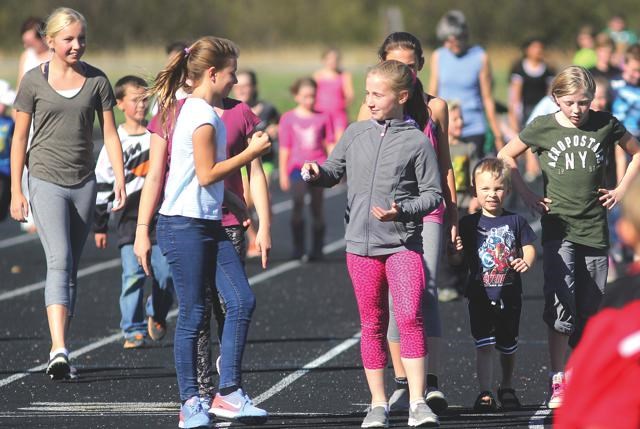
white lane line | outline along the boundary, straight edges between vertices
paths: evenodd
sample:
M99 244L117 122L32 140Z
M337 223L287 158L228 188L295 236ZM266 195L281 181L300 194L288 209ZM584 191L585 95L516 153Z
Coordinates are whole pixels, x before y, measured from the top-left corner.
M11 247L20 244L32 241L39 239L38 238L37 234L25 234L27 233L21 235L1 240L0 241L0 249Z
M99 272L121 266L120 258L115 258L110 260L96 264L90 266L79 270L77 276L79 278L85 277ZM20 296L45 288L45 281L41 281L0 294L0 301L11 299Z
M0 302L30 293L44 288L46 281L41 281L9 291L0 294ZM101 271L106 270L120 266L120 258L115 258L110 260L87 267L78 271L78 279ZM291 199L272 205L272 213L276 215L291 209L292 205ZM346 187L339 187L330 189L325 196L328 199L345 192ZM34 235L14 237L15 240L29 237L33 240ZM296 265L293 267L287 267L284 271L300 266L292 263L296 261L292 261L288 264ZM267 274L266 272L261 274Z
M538 409L534 415L530 419L528 425L529 429L545 429L546 425L545 424L545 420L549 417L553 410L547 408L545 402L543 402L540 409Z
M350 338L339 344L321 356L308 363L298 370L290 374L271 387L271 388L254 398L253 400L255 404L259 404L267 400L281 391L305 375L312 370L317 368L341 354L357 344L360 340L360 332L357 332Z
M275 276L294 269L302 265L301 261L292 261L282 265L287 265L287 269L279 269L279 266L262 273L260 273L248 279L250 284L254 286ZM70 358L74 359L82 355L108 344L116 341L122 338L122 334L118 333L110 335L70 353ZM19 380L35 372L43 371L48 364L42 364L29 369L24 372L14 374L4 379L0 380L0 388ZM323 247L323 251L327 254L337 250L344 246L344 239L340 239ZM177 308L169 312L167 316L167 320L177 317L178 312ZM119 259L115 259L117 263L119 266Z

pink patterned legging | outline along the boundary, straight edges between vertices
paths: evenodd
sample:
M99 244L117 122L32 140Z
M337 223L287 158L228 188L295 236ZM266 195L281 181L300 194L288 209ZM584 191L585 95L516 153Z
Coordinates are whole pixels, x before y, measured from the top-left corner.
M400 342L401 356L405 358L420 358L426 355L422 316L422 300L425 288L423 261L419 253L412 251L404 251L389 255L372 257L347 253L346 257L348 270L353 284L361 320L361 351L363 364L366 369L383 369L387 363L386 334L389 317L388 294L390 289L394 304L395 315L400 334Z

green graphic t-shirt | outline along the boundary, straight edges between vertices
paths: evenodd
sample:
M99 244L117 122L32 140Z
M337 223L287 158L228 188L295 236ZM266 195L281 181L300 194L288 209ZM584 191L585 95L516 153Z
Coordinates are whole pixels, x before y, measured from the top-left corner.
M538 117L519 134L520 139L538 155L543 174L545 195L552 200L549 212L542 217L542 242L564 239L579 244L601 249L608 247L608 230L606 218L606 210L598 199L600 195L597 190L604 187L605 160L613 156L613 149L626 132L624 126L608 112L597 112L590 110L587 122L579 128L571 128L560 125L553 114Z

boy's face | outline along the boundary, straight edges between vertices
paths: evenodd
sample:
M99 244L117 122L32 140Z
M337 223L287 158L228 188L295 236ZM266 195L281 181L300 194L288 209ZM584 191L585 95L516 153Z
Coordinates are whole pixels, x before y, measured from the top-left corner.
M492 216L499 215L502 211L503 204L505 199L508 194L508 188L505 186L503 177L497 177L492 173L487 171L476 174L475 179L475 190L478 201L483 210L483 214Z
M129 85L127 85L125 89L125 94L123 98L117 101L117 106L121 109L128 120L140 123L145 120L149 104L148 100L145 96L145 88Z
M607 87L603 85L596 85L595 93L594 94L594 98L591 104L590 108L595 111L602 111L606 109L607 103Z
M456 108L449 111L449 119L448 134L454 139L459 139L462 133L463 125L463 121L462 114L460 108Z
M556 104L558 105L562 113L573 125L577 127L583 124L587 121L589 108L592 100L586 93L580 91L575 93L560 97L555 97Z
M623 67L623 78L628 84L636 86L640 85L640 60L632 59L628 59L625 63Z
M295 102L300 106L307 110L312 111L314 107L316 96L316 90L313 86L307 85L302 85L298 90L294 97Z

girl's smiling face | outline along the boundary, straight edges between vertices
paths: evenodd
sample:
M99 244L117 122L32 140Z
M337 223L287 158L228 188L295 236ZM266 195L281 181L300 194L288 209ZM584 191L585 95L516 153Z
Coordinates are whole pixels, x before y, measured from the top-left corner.
M589 108L593 99L584 92L580 91L576 93L554 98L562 113L574 126L578 127L584 124L588 118Z
M396 94L391 87L389 80L383 76L377 73L370 73L366 79L366 103L371 113L372 120L383 121L387 119L403 119L403 106L408 97L408 91L404 90Z
M47 36L49 47L54 50L55 55L68 64L74 64L78 62L84 53L86 48L86 34L85 29L82 23L76 20L61 30L53 37Z

